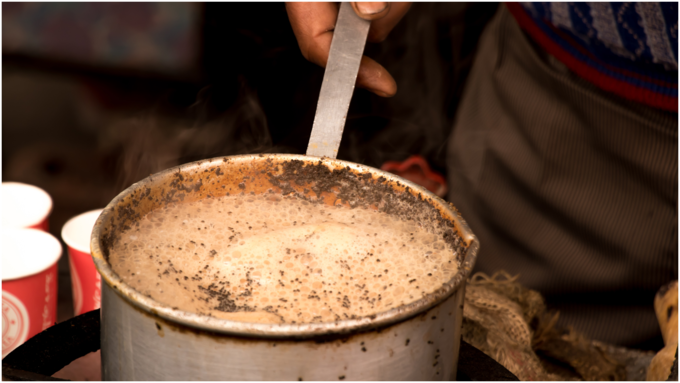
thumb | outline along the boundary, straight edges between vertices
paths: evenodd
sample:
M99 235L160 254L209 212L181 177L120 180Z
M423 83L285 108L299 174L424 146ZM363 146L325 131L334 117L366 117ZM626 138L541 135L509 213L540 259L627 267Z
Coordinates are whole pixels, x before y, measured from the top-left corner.
M384 2L352 2L351 4L354 10L358 16L364 19L369 21L379 19L385 16L389 13L390 3Z

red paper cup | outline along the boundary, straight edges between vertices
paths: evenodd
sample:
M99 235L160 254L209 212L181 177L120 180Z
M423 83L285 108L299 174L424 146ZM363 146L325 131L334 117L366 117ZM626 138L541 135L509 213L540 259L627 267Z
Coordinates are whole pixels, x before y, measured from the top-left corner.
M50 234L34 229L2 229L1 231L2 267L2 354L3 358L14 349L33 336L55 324L57 311L57 262L63 252L60 242Z
M75 316L100 308L101 288L101 278L96 269L90 253L90 236L96 221L103 209L98 209L77 216L71 219L63 226L61 234L64 241L68 245L69 259L73 296L74 312Z
M41 189L35 186L16 182L2 182L0 189L2 200L2 228L32 228L42 230L48 233L48 217L52 209L52 200L48 193Z

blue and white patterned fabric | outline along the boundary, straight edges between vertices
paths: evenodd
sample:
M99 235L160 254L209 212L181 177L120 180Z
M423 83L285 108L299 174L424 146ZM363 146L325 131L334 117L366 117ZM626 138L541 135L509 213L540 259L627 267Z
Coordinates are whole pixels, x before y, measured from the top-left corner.
M534 17L551 20L553 25L563 30L569 31L576 38L582 41L594 55L607 61L621 59L643 63L662 65L666 70L677 70L678 38L678 2L666 3L645 2L635 3L609 3L605 2L573 3L562 2L542 3L523 3L524 8Z
M678 35L678 2L658 3L653 2L621 3L594 2L590 3L554 2L527 2L523 3L507 3L508 8L523 29L549 53L561 60L576 73L606 90L627 98L664 109L677 111Z

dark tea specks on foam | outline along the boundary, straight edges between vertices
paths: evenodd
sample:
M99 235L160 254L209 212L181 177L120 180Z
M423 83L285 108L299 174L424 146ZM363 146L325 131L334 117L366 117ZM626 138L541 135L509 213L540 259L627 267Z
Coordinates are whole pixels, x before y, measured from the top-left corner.
M456 274L458 267L454 250L436 233L429 232L415 223L369 209L337 207L310 203L292 196L269 195L228 196L196 202L169 205L146 215L137 226L124 232L111 250L109 260L115 272L130 286L160 302L186 311L239 321L273 323L298 323L329 322L372 315L412 302L437 289Z

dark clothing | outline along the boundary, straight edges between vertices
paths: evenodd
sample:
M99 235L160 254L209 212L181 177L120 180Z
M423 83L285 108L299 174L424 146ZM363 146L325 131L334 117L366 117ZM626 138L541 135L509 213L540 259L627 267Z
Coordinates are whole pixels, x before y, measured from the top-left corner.
M503 5L481 37L478 53L467 82L450 141L447 163L451 200L479 238L481 247L476 269L490 274L501 269L520 276L521 283L544 294L549 307L560 311L561 323L570 325L594 339L625 345L632 345L653 337L659 332L653 309L653 295L664 284L677 278L678 114L656 109L617 97L576 76L561 63L543 52L524 33Z

